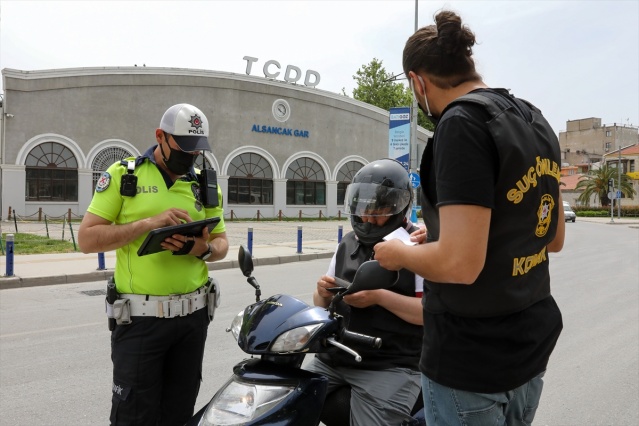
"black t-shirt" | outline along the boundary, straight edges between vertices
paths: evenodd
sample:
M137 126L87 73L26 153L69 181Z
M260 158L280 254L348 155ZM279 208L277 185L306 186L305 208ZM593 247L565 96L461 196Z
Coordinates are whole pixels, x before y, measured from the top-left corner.
M435 312L431 309L424 309L424 336L420 369L429 378L443 385L462 390L490 393L511 390L521 385L544 370L562 328L561 314L553 298L549 295L516 312L487 317L479 315L456 315L450 312ZM502 194L496 194L498 180L503 178L503 144L500 152L487 125L492 116L480 105L464 103L453 106L446 111L436 129L434 141L430 141L425 151L420 168L424 197L423 210L428 231L428 241L439 239L438 208L445 205L471 204L496 209L496 202L504 203ZM491 222L491 232L500 227L508 227L510 223L496 223ZM491 283L484 273L482 285L486 288ZM530 113L513 103L523 116ZM424 298L428 297L429 290L425 285ZM504 103L514 102L505 95ZM480 93L488 90L480 90L472 93ZM446 286L456 286L456 284L442 284ZM513 164L522 168L526 165Z

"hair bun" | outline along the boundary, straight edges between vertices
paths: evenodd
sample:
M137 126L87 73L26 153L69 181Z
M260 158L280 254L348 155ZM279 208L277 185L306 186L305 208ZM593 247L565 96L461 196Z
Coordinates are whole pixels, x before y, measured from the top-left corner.
M462 22L460 17L452 11L442 11L436 15L435 19L437 31L437 45L444 54L456 56L472 56L472 47L475 43L475 36L466 26L462 26Z

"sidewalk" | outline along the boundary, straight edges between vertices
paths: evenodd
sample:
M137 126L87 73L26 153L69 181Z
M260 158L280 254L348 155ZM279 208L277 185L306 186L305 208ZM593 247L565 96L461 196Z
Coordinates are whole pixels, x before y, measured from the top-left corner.
M237 256L240 244L248 247L249 230L252 233L253 241L252 252L255 265L269 265L326 258L331 258L338 243L339 227L342 226L342 236L351 231L350 221L323 222L226 222L226 230L230 245L227 256L222 260L207 264L210 270L238 268ZM80 252L56 254L28 255L14 255L13 268L13 276L6 276L6 256L0 256L0 290L5 289L44 285L63 284L94 281L104 281L113 274L115 263L115 251L104 253L104 270L99 270L99 254L84 254ZM298 230L302 227L301 253L298 253ZM20 224L21 232L26 232L27 224ZM33 229L40 225L32 224Z
M618 218L615 216L613 220L609 217L577 217L576 221L581 222L590 222L603 224L610 225L623 225L628 226L631 228L639 228L639 217L633 218ZM567 221L567 225L569 224Z
M338 242L339 225L344 235L352 230L349 221L334 222L226 222L227 234L230 244L228 255L222 260L208 264L210 270L238 268L237 255L240 244L247 246L249 228L253 236L253 256L255 265L270 265L332 257ZM113 274L115 262L115 252L104 253L106 270L99 270L98 254L74 253L35 255L14 255L14 276L6 277L6 256L0 257L0 289L94 281L104 281ZM578 217L576 222L592 222L604 225L627 226L639 229L639 219L615 218L613 223L609 218L592 218ZM298 226L302 226L302 253L297 253ZM574 224L566 223L567 229Z

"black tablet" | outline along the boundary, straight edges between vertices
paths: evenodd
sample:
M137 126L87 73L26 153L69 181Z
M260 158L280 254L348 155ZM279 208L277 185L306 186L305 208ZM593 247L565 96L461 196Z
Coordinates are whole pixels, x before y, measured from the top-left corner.
M142 256L159 252L164 250L160 244L167 238L175 234L178 234L186 236L200 236L204 227L208 227L209 234L220 221L219 216L198 221L190 222L172 226L163 227L150 231L137 252L138 256Z

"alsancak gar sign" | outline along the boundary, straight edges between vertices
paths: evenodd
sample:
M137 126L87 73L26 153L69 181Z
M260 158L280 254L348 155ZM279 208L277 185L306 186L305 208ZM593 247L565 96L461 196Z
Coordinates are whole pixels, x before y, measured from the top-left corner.
M309 131L305 130L295 129L280 127L264 125L253 124L252 128L252 132L273 134L285 136L292 136L296 137L309 138Z

